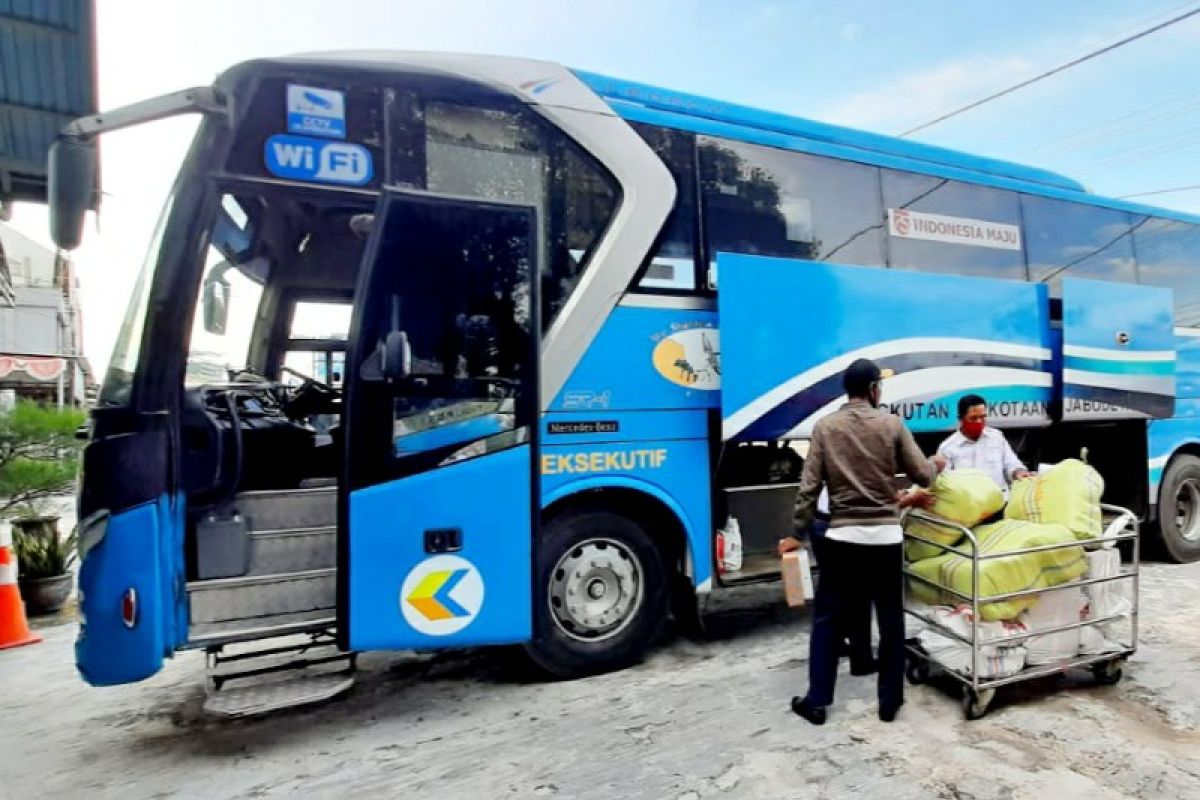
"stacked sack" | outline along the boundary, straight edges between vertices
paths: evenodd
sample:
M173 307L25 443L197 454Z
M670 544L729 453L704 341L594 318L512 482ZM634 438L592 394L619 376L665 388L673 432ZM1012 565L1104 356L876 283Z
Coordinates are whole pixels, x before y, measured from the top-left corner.
M1096 539L1102 535L1102 517L1100 503L1104 488L1103 479L1095 469L1077 459L1068 459L1033 477L1016 481L1011 488L1011 496L1005 511L1005 519L1061 525L1071 530L1078 540Z
M1018 672L1027 664L1045 664L1083 653L1099 653L1117 649L1104 637L1109 631L1087 628L1065 631L1001 645L983 644L1003 631L1037 631L1110 615L1121 608L1123 600L1092 585L1087 593L1069 585L1083 576L1108 577L1121 568L1118 553L1108 550L1088 554L1081 542L1104 535L1099 501L1104 489L1101 475L1080 460L1068 459L1036 476L1015 482L1002 521L984 525L967 522L973 512L985 507L991 509L979 519L995 514L1003 504L994 507L994 498L973 509L962 498L984 496L974 470L955 470L941 475L931 489L937 500L929 512L972 528L981 556L1077 542L1082 545L979 561L980 643L988 657L981 661L981 677L1000 677ZM972 593L973 567L971 558L909 540L905 550L912 574L967 596ZM941 623L963 613L962 598L917 580L910 580L910 600L935 607L929 615ZM969 648L927 629L918 636L927 652L952 669L969 657ZM969 552L969 543L950 529L909 517L905 525L906 532ZM1035 589L1047 589L1045 593L989 602L986 598ZM1106 607L1098 611L1098 601Z
M940 473L930 488L935 500L929 511L931 515L972 529L985 519L994 515L1004 508L1004 498L1000 489L987 473L976 469L962 469ZM963 537L956 530L911 517L905 523L905 532L939 544L953 546ZM910 539L905 544L905 554L908 561L914 562L942 555L947 551L926 543Z

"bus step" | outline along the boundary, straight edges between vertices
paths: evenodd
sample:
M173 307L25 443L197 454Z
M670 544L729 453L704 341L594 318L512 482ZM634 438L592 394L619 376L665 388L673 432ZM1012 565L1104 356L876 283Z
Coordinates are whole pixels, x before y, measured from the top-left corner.
M357 654L338 650L328 631L306 637L294 637L277 645L242 649L235 646L221 646L210 648L207 655L206 681L208 690L204 708L208 714L225 717L244 717L327 700L346 692L353 685Z
M246 518L250 529L255 531L327 527L335 527L337 520L337 492L335 486L310 489L278 490L242 492L219 508L217 516L227 518L237 513Z
M240 621L268 624L271 617L336 608L336 569L329 568L282 574L228 578L187 583L190 608L190 619L193 624Z
M185 648L208 648L218 645L257 640L314 632L330 628L336 623L333 609L318 609L310 611L279 615L260 619L239 619L222 622L202 623L192 623L189 627L189 638Z
M249 575L265 575L298 572L309 570L332 568L336 566L336 527L329 526L283 530L254 530L249 533Z

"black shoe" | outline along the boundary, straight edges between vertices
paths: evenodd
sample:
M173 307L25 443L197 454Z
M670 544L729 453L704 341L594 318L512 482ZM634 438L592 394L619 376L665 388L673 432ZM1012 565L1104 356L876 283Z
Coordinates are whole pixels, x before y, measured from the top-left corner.
M810 703L807 698L802 698L797 696L792 698L791 705L792 711L812 724L819 726L825 724L826 720L826 708L823 706L817 706Z
M898 704L885 706L881 705L879 709L879 717L881 721L888 723L892 722L896 719L898 712L903 705L903 700Z
M879 663L877 659L872 658L868 660L855 662L852 658L850 665L850 674L854 676L867 676L877 673L879 668Z

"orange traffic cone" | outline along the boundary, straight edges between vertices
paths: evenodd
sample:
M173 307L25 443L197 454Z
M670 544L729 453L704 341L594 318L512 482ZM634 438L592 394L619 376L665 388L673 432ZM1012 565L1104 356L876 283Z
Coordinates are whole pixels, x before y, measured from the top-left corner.
M28 626L22 601L17 584L17 561L11 545L11 531L8 525L2 525L0 529L0 650L40 642L42 638L30 630Z

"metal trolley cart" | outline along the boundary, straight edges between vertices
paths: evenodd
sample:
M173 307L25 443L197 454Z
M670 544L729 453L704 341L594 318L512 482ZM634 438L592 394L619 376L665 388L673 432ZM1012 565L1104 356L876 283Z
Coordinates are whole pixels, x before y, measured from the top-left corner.
M970 529L916 509L907 510L906 515L962 534L962 542L952 547L906 532L905 537L970 559L972 572L971 593L966 594L913 573L906 562L905 613L924 622L930 629L970 648L969 673L945 665L924 650L916 639L907 640L908 678L914 684L926 683L935 673L948 675L963 685L963 712L968 721L978 719L986 714L998 688L1060 673L1073 668L1090 668L1099 684L1114 685L1121 679L1124 663L1137 649L1140 557L1139 528L1136 516L1128 510L1110 505L1102 505L1105 527L1101 538L997 553L981 553L979 541ZM1132 588L1128 612L1090 619L1054 627L981 640L979 634L981 606L991 603L1117 581L1131 582ZM1117 546L1124 542L1131 542L1131 556L1128 561L1123 557L1116 575L1096 578L1091 576L1052 587L980 597L980 565L989 560L1081 546L1086 550ZM1016 646L1032 638L1124 620L1129 624L1128 641L1119 642L1119 648L1093 655L1078 655L1045 665L1029 666L1012 675L992 679L980 677L983 647ZM971 608L970 637L963 636L914 606L908 589L914 581L930 586L946 598L956 598Z

